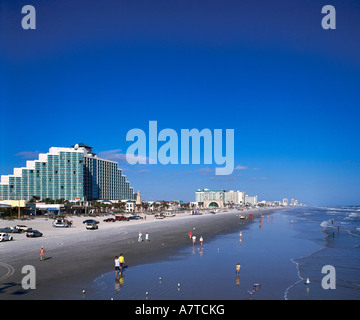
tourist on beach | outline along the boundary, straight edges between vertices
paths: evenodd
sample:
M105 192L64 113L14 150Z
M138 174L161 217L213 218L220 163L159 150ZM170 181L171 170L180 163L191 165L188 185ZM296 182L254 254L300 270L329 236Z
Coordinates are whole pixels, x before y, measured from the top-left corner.
M192 232L190 230L188 234L189 235L189 239L192 239Z
M115 272L116 278L117 276L120 271L120 261L117 255L115 258Z
M40 259L41 261L45 259L45 250L43 246L41 246L40 251Z
M146 241L151 241L149 239L149 235L150 234L146 233L145 238Z
M140 230L138 237L138 242L142 242L142 234Z
M204 237L200 236L200 239L199 239L201 247L202 247L203 242L203 238Z
M122 271L124 264L125 260L123 254L120 254L119 259L120 275L122 275Z
M193 245L195 245L196 241L196 237L194 234L192 237Z
M241 267L239 263L236 265L236 274L238 275L239 272Z

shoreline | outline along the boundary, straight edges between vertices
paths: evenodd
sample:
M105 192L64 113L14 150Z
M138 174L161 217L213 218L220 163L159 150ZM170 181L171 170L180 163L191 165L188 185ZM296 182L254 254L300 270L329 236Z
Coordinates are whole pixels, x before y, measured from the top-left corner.
M100 221L99 230L86 230L82 222L87 217L72 217L75 225L71 228L58 229L51 226L52 219L36 218L28 221L10 220L0 220L0 227L10 226L18 224L25 224L44 233L44 237L29 239L23 234L15 234L13 241L0 243L0 249L2 253L0 260L0 299L37 299L41 300L62 299L81 299L85 283L89 283L102 274L114 270L114 257L123 252L125 259L125 264L129 267L164 260L174 255L184 246L189 244L188 232L192 231L197 237L203 236L205 242L218 235L234 230L241 230L254 220L248 220L249 213L253 213L255 219L261 215L269 214L282 208L266 208L248 211L232 211L213 214L193 215L186 213L181 213L173 217L168 217L162 220L157 220L152 216L147 216L147 220L123 221L106 223L102 221L107 216L94 218ZM23 265L34 265L36 272L36 289L23 290L21 286L21 281L25 274L20 273ZM138 232L142 231L144 240L146 231L150 236L150 241L137 242ZM42 245L46 250L46 258L43 262L39 260L39 250ZM248 219L239 219L239 215L245 215Z

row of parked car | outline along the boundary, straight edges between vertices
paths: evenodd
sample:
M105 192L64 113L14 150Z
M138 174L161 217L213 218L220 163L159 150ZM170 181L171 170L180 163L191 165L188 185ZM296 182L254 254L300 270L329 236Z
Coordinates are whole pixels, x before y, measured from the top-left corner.
M17 225L14 227L9 227L1 228L0 231L0 242L5 241L9 241L13 240L13 237L8 233L26 233L26 237L40 237L43 235L40 231L36 230L35 230L24 225Z
M133 220L138 220L143 219L143 218L137 215L127 217L120 215L122 216L116 216L113 218L107 218L102 221L107 222L126 221ZM99 221L92 219L86 219L88 220L84 220L83 223L86 224L86 229L91 230L99 229L98 228Z
M109 218L102 220L105 222L110 222L121 221L138 220L143 219L143 218L137 215L135 215L127 217L120 215L121 216L116 216L113 218Z
M173 217L176 215L170 212L168 212L164 214L160 213L161 214L156 214L154 217L157 219L163 219L167 217Z

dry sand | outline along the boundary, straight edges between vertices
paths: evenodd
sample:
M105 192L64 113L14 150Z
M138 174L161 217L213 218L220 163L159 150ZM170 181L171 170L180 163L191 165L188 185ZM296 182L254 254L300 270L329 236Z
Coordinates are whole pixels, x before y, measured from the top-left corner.
M181 247L190 243L188 232L192 231L197 236L203 235L205 242L218 234L240 229L252 220L239 219L240 214L248 216L249 212L228 211L214 214L192 215L188 213L182 213L160 220L155 219L153 215L147 215L146 219L140 220L109 222L102 222L107 216L94 218L100 222L98 230L87 230L82 222L89 217L69 217L73 222L73 226L69 228L54 228L52 224L53 220L40 217L30 220L0 220L0 228L22 224L42 232L44 237L36 238L27 238L25 234L11 234L15 240L0 243L0 299L79 299L79 293L84 289L84 284L88 283L100 274L114 270L114 258L122 252L125 257L125 262L128 267L165 259L176 253ZM21 285L21 281L24 276L21 272L23 265L31 265L35 267L36 273L36 289L24 290ZM144 240L146 231L150 236L150 242L137 242L138 232L142 231ZM274 211L268 209L252 211L254 217ZM42 245L46 250L45 260L41 262L39 252Z

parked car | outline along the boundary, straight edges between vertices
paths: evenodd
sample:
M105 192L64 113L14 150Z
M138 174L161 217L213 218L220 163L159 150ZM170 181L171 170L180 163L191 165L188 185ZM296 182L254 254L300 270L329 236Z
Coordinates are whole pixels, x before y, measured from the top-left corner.
M128 221L129 219L123 216L115 216L115 220L118 221Z
M53 223L53 227L69 227L70 225L69 221L65 219L56 219Z
M128 217L128 220L137 220L141 219L141 217L137 215L133 216Z
M23 231L19 229L18 229L15 227L9 227L11 228L7 227L6 228L6 229L10 229L10 231L6 231L6 232L11 233L20 233Z
M32 228L30 228L24 225L17 225L16 224L15 229L17 229L21 232L25 231L23 232L25 232L29 230L32 230Z
M37 230L30 230L32 231L27 231L26 234L27 237L40 237L44 235L39 231Z
M53 222L53 227L68 227L68 225L63 222L58 221L54 221L56 222Z
M93 230L98 229L98 225L95 223L87 223L86 225L86 229L91 230Z
M0 233L0 239L1 243L3 241L9 241L13 240L13 237L9 235L7 234L9 233Z
M113 218L108 218L103 220L105 222L113 222L117 221Z
M163 214L156 214L154 217L157 219L164 219L165 217L165 215Z
M94 224L98 224L99 222L99 221L92 219L87 219L89 220L84 220L83 223L85 224L89 224L93 223Z
M166 212L165 215L167 217L174 217L175 215L175 214L170 212Z

